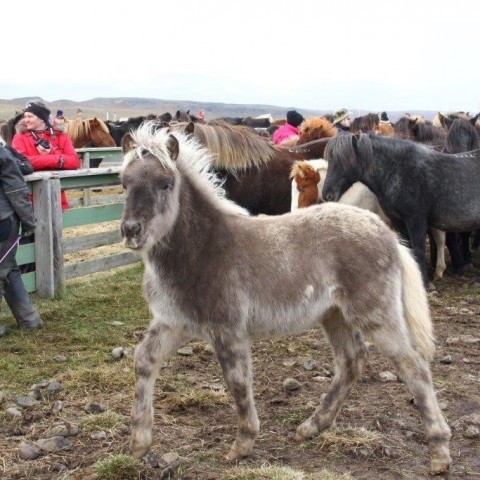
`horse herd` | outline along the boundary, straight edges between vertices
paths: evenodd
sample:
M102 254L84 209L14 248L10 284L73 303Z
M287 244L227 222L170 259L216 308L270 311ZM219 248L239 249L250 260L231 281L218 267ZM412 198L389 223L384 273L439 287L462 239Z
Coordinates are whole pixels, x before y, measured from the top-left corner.
M195 337L209 342L215 351L238 409L238 432L227 458L232 461L250 454L260 427L253 399L250 339L303 330L320 323L331 343L337 366L331 388L315 413L298 427L296 440L305 440L331 425L367 360L366 339L374 343L392 362L413 394L423 421L430 454L430 473L446 472L451 462L449 451L450 431L436 401L429 366L434 350L433 335L425 287L430 283L425 260L425 239L430 230L438 248L436 276L443 276L445 232L455 268L469 260L469 233L480 229L480 156L477 120L461 114L438 115L439 124L406 117L393 124L373 114L355 120L349 133L339 132L327 118L306 119L296 144L276 145L250 125L229 120L205 122L178 111L175 116L138 118L107 126L115 144L121 143L124 155L120 178L125 189L125 206L120 230L126 246L143 254L145 293L153 316L148 333L135 352L136 393L132 413L132 454L144 457L152 442L154 380L160 364ZM398 237L409 243L410 250L403 246Z

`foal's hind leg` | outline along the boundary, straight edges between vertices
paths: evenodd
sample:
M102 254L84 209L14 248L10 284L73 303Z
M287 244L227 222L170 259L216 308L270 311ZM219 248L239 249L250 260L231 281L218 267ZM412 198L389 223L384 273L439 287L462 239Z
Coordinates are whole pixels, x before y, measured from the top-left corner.
M323 323L324 329L332 346L335 359L335 375L331 386L325 397L321 406L316 409L315 413L298 427L295 440L304 440L331 426L344 401L363 369L368 359L368 352L361 333L347 324L341 312L336 309Z
M135 387L135 398L131 413L132 421L132 429L130 449L133 455L139 459L147 453L152 441L151 433L154 413L153 408L153 392L156 376L160 365L169 359L174 352L191 339L179 329L173 329L165 325L153 324L142 342L137 346L134 357L136 382Z
M255 439L259 431L259 422L255 406L253 397L251 357L250 345L246 338L232 338L232 332L222 332L214 341L214 347L224 375L225 380L235 401L239 418L237 436L226 458L231 461L241 458L252 453Z
M442 414L435 395L429 364L418 352L413 349L407 336L400 328L385 328L374 333L374 342L378 349L391 359L396 368L413 395L424 424L426 438L429 446L430 460L430 473L439 474L447 471L451 462L449 451L450 430Z

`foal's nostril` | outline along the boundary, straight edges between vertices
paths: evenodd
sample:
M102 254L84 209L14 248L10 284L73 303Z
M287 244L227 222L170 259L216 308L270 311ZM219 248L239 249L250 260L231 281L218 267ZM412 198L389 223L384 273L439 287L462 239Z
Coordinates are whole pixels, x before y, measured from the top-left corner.
M324 195L324 200L328 202L333 200L333 196L332 193L328 192L330 193L326 193L326 195Z
M137 221L131 221L127 220L127 221L122 222L121 229L121 233L122 237L127 238L135 237L139 234L141 230L141 226L139 222Z

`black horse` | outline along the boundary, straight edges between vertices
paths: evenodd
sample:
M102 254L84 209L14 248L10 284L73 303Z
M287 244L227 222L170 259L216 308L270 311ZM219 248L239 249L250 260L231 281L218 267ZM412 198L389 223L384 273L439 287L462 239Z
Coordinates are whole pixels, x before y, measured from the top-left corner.
M475 127L477 121L480 115L479 113L474 117L467 120L461 117L450 118L439 114L440 120L444 124L448 131L444 149L444 153L460 153L472 151L480 148L479 134ZM461 272L464 268L472 263L472 257L470 247L470 240L471 232L463 232L459 234L454 232L447 232L446 237L446 243L449 250L451 259L453 272L456 273Z
M114 139L116 146L121 146L121 140L126 133L137 130L144 122L153 121L158 123L169 122L173 120L173 116L168 112L167 112L160 115L150 114L143 116L131 117L124 121L107 121L105 122L113 139Z
M447 231L462 232L480 229L480 150L459 154L445 154L411 141L371 134L363 134L355 135L346 133L332 137L328 143L324 157L330 162L323 190L323 198L330 201L336 201L356 180L364 183L376 195L383 210L403 236L410 241L410 245L422 271L425 284L429 284L425 260L425 242L428 226Z

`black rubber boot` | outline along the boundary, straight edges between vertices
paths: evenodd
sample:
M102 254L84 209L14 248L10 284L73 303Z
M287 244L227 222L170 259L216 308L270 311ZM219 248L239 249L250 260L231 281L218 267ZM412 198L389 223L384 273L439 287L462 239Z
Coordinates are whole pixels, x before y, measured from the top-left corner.
M7 278L8 282L5 291L5 299L17 322L18 327L22 329L38 329L43 326L43 322L38 313L37 309L33 304L29 295L25 288L21 277L21 273L18 267L15 267L9 274Z

